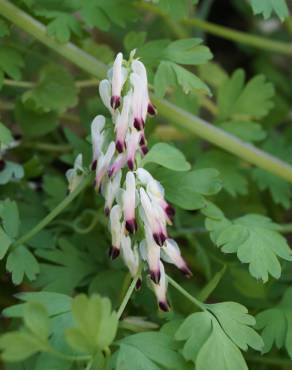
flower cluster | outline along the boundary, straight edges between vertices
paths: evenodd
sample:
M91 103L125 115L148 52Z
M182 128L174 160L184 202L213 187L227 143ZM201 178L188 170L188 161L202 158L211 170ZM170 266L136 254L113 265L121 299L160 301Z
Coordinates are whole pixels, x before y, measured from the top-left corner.
M105 197L105 213L109 218L109 223L112 240L112 245L109 251L110 258L114 259L121 255L132 276L136 277L140 272L140 265L143 260L147 262L151 283L161 309L167 312L168 306L166 295L167 281L162 260L175 265L188 277L192 274L181 255L180 250L176 242L168 237L167 225L171 225L175 210L165 201L163 188L146 169L138 167L138 158L147 154L147 143L144 132L147 115L155 115L155 108L149 99L147 77L145 65L131 54L129 61L123 61L123 56L120 52L116 58L111 69L108 74L108 78L100 82L99 90L102 101L111 114L111 120L114 126L115 141L109 142L106 127L106 118L99 114L93 121L91 127L92 144L93 148L92 170L96 171L95 188ZM140 278L137 284L141 284Z

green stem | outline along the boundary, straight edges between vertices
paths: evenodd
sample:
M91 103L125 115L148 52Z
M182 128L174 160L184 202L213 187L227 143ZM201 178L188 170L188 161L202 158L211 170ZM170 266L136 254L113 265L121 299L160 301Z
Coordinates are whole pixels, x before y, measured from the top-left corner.
M292 44L268 39L264 37L253 35L239 31L228 28L220 25L214 24L198 18L191 19L186 19L181 22L188 26L194 26L199 28L207 32L214 35L225 39L243 44L260 49L266 50L272 52L279 52L277 53L292 55Z
M276 357L270 357L252 356L248 356L247 355L246 360L250 362L260 363L268 365L276 365L285 366L290 368L292 363L292 361L289 359L284 359Z
M87 186L92 180L92 176L90 175L85 175L83 179L74 191L71 192L68 196L64 198L62 202L57 205L48 215L44 218L33 228L27 233L21 237L14 243L14 247L22 244L25 243L33 237L38 233L45 227L56 217L72 202L83 189L87 187Z
M277 226L277 230L281 233L285 234L292 233L292 225L291 223L289 224L280 224Z
M200 118L187 112L165 100L161 100L156 98L151 98L157 107L160 114L166 117L177 126L187 130L216 145L227 151L232 153L244 160L268 171L292 183L292 166L285 162L269 154L264 152L234 136L214 126Z
M202 310L205 311L207 311L207 309L203 303L194 297L183 288L174 280L168 275L167 274L167 279L170 285L171 285L184 296L196 306Z
M256 148L252 145L244 142L236 137L222 130L168 102L162 99L157 99L152 96L152 99L157 106L161 115L178 126L183 128L225 150L234 154L252 164L264 169L277 176L292 183L292 166ZM5 17L18 26L77 65L82 69L98 78L103 78L106 74L106 66L99 61L76 46L72 43L60 44L48 36L46 32L46 28L39 22L6 0L0 0L0 14ZM286 44L285 49L290 48Z
M68 152L72 150L72 148L70 145L62 144L64 145L47 143L35 142L22 142L22 147L26 148L30 148L42 151L52 152L56 152L61 153Z
M3 82L4 85L11 86L19 87L24 88L31 88L35 86L35 84L34 82L26 81L20 81L8 79L4 79Z
M140 268L136 276L132 281L122 301L117 313L118 319L120 319L131 297L136 286L136 284L140 276L141 273Z
M63 353L56 350L52 348L49 348L47 352L48 352L57 357L65 360L74 362L79 361L87 361L92 359L92 356L88 355L80 356L75 356L63 354Z

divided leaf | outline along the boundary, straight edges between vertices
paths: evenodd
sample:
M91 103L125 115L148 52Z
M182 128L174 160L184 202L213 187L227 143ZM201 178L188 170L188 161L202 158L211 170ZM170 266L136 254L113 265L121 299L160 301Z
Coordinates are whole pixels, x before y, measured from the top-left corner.
M264 345L263 353L269 352L274 343L278 349L282 348L286 348L287 352L292 360L292 293L292 287L289 287L285 292L281 302L276 306L274 308L268 309L258 314L256 318L257 320L257 329L263 329L262 334L264 341L265 347Z
M71 347L83 353L95 353L98 351L102 351L110 345L114 339L116 335L118 324L118 318L116 312L111 310L111 301L107 298L103 298L97 295L94 295L89 298L83 294L80 294L73 299L72 304L72 311L77 327L68 329L66 333L66 338Z
M285 0L250 0L252 8L254 14L262 14L264 18L265 19L269 19L274 11L276 14L280 19L282 21L289 16L289 10Z
M12 48L1 46L0 49L0 73L2 72L6 74L13 79L18 80L22 79L21 78L21 68L24 67L24 62L22 57L20 53Z
M260 215L250 214L231 221L225 218L224 216L218 219L211 218L207 218L206 223L206 227L210 232L211 240L225 253L236 253L240 261L249 264L249 271L251 275L257 279L261 279L264 283L268 281L269 274L275 278L279 278L281 274L281 266L278 257L288 261L292 261L292 253L285 238L277 231L277 224L273 223L269 218Z
M173 338L161 332L146 332L128 336L117 342L119 349L117 355L115 368L118 370L141 370L145 369L154 370L158 370L162 368L171 369L184 369L186 364L182 357L177 350L177 345L173 339Z
M239 348L246 351L249 346L257 350L261 350L263 346L263 342L260 336L256 333L252 327L255 323L254 318L247 313L247 309L238 303L230 302L216 304L206 305L208 311L193 314L187 317L177 331L175 335L175 339L185 341L182 353L186 359L194 362L197 370L213 369L226 370L232 370L236 369L243 370L247 370L247 366Z
M259 119L265 116L273 107L272 97L274 96L274 90L273 85L269 82L267 82L265 76L261 75L258 75L254 77L244 85L245 81L245 74L243 70L237 69L228 80L227 78L218 89L218 106L219 112L218 119L221 121L234 118L255 119Z
M15 285L20 284L23 280L25 276L31 281L35 279L40 270L38 262L32 253L25 246L19 245L9 253L6 263L6 268L12 275L12 280Z

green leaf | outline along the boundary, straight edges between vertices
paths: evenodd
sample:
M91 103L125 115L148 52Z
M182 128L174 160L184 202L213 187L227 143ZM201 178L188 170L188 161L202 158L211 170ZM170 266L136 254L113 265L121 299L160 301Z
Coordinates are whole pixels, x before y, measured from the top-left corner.
M25 308L27 303L38 303L46 307L47 313L48 311L49 316L55 316L64 313L69 312L71 308L72 301L71 297L63 294L51 292L41 291L43 292L37 292L21 293L17 295L17 298L25 303L18 304L7 308L3 310L3 315L9 317L23 317L25 312Z
M125 0L86 0L81 2L80 14L86 24L90 27L96 27L104 31L108 31L110 27L111 23L121 27L125 27L128 22L135 20L136 16L136 12L134 7L129 6L129 3Z
M24 67L24 62L22 57L20 53L15 50L8 47L5 47L1 46L0 49L0 70L1 70L10 77L14 79L19 80L21 79L21 68Z
M217 150L210 150L202 155L198 158L196 165L197 168L201 168L210 167L214 168L219 171L223 189L227 191L231 196L235 197L238 195L242 195L247 194L248 188L247 189L248 183L240 168L238 159L231 155L221 151Z
M35 354L43 349L42 343L36 338L29 333L25 332L11 332L3 334L0 338L0 349L3 351L1 355L2 359L9 362L15 362L22 361L31 356Z
M50 324L48 314L44 306L39 303L31 302L26 304L24 312L24 322L27 328L32 332L35 337L39 338L42 342L47 342L50 330Z
M185 94L187 94L194 90L198 90L210 94L208 86L195 75L186 69L172 62L162 61L159 66L155 75L154 82L155 95L160 98L164 97L167 89L172 86L176 87L177 85L181 87Z
M154 3L157 3L157 6L163 10L169 16L175 20L180 20L186 17L187 17L188 13L189 5L187 0L153 0Z
M239 122L241 121L228 121L230 122L225 122L220 124L221 128L245 141L254 142L260 141L266 138L266 133L263 129L260 124L253 122L245 121Z
M9 247L12 243L12 241L9 236L5 233L1 226L0 227L0 259L3 259L7 252L9 248Z
M32 253L24 246L19 246L9 253L6 263L6 269L12 273L12 280L15 285L20 284L23 280L25 275L30 281L35 279L37 274L39 273L39 266L38 262Z
M78 285L91 274L95 272L97 267L95 262L90 255L80 250L66 239L60 238L58 242L60 248L48 249L38 249L36 252L37 256L41 257L45 262L40 264L40 273L35 283L37 286L49 291L71 294Z
M176 171L187 171L191 168L190 164L186 160L184 154L175 147L165 143L159 143L154 145L142 160L142 165L149 163L155 163L160 165L166 168Z
M117 342L120 348L119 348L116 361L116 370L138 370L146 369L157 370L162 368L171 369L182 369L185 367L185 363L181 355L177 351L177 345L173 339L173 338L161 332L146 332L128 336Z
M269 352L274 343L278 349L282 348L286 348L287 352L292 360L292 342L291 338L292 324L292 289L290 286L285 292L281 302L279 304L272 308L259 313L256 318L257 322L257 329L263 329L262 335L265 345L263 350L263 354Z
M208 168L183 173L183 172L172 171L165 169L160 169L153 174L157 180L161 182L165 190L165 195L168 200L183 209L189 210L200 209L206 205L206 201L204 197L216 194L221 188L221 182L218 176L218 171Z
M262 75L258 75L254 77L244 86L245 79L245 75L244 71L239 69L235 71L229 79L226 79L218 89L218 98L219 120L223 121L229 118L233 118L238 119L242 118L247 119L259 119L265 116L273 107L272 97L274 96L274 89L272 84L266 81L266 78Z
M254 168L252 172L252 176L260 190L268 190L272 196L273 200L276 204L281 204L284 208L288 209L291 203L290 201L292 193L291 184L270 173L258 168ZM268 152L285 161L291 162L292 154L291 146L285 141L284 137L273 135L263 144L262 149L267 152Z
M281 274L281 266L279 262L278 257L292 262L292 253L285 239L281 234L277 232L277 224L273 223L269 218L260 215L250 214L231 221L223 217L219 220L212 219L210 218L206 220L206 227L211 233L211 240L225 253L237 253L237 256L241 262L249 264L249 271L252 276L267 282L269 274L278 279Z
M184 341L183 354L186 360L190 360L194 362L197 370L213 369L226 370L231 370L238 369L247 370L247 366L239 349L247 350L248 345L257 350L262 349L263 343L261 337L251 328L255 323L254 318L247 314L247 309L242 305L232 302L226 302L218 304L207 305L208 311L193 314L187 317L178 329L175 335L175 339Z
M16 163L9 161L5 161L5 167L0 173L0 185L3 185L8 183L11 181L13 181L21 179L24 175L24 171L22 166Z
M38 82L36 87L24 93L22 97L22 101L27 104L32 104L35 110L43 110L44 112L57 111L63 112L68 108L75 106L77 103L77 90L72 75L65 68L55 65L45 65L40 72L39 82Z
M165 39L160 39L162 40L154 40L146 43L137 49L137 56L139 56L143 61L146 65L153 66L157 66L160 62L162 60L164 51L168 44L169 44L169 40Z
M193 65L197 65L205 63L213 57L208 47L201 45L202 40L198 38L190 38L188 39L184 39L171 42L166 48L163 55L166 60L180 64Z
M0 202L0 218L2 219L2 223L6 233L12 238L16 238L18 236L19 230L19 224L20 224L18 208L16 202L9 199L3 200L5 201Z
M19 100L16 104L15 110L14 112L16 121L20 124L21 129L23 133L26 137L31 138L43 136L55 130L58 125L57 113L51 112L46 113L42 111L36 111L28 107Z
M285 0L250 0L250 1L252 8L254 14L262 14L264 18L265 19L269 19L274 11L276 14L280 19L282 21L289 16L289 10Z
M81 26L77 20L73 15L63 12L46 10L42 9L37 11L37 14L45 17L49 19L53 19L47 26L47 33L61 43L65 43L69 41L71 37L71 33L75 34L75 35L80 37L82 34L82 30Z
M111 304L108 298L103 298L97 295L94 295L89 298L83 294L74 297L72 304L72 311L77 327L68 329L66 333L66 337L69 344L76 350L87 353L94 353L98 350L103 350L111 344L116 335L118 324L118 318L115 312L111 310Z
M9 145L13 139L11 132L4 124L0 122L0 145L4 144L5 145Z
M147 33L145 32L140 32L132 31L127 33L123 41L125 49L129 52L134 49L136 49L142 46L144 43L146 39Z

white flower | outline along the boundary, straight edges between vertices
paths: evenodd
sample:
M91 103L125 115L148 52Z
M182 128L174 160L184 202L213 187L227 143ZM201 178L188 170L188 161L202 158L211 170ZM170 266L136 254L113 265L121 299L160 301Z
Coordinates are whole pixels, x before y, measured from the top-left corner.
M105 206L104 211L105 209L105 214L108 216L111 209L114 201L120 189L120 185L121 181L122 173L120 170L113 178L108 180L106 184L104 193L105 201Z
M101 153L97 163L96 174L95 185L96 189L100 190L100 186L104 176L107 172L109 168L112 159L115 151L115 143L113 142L112 141L108 148L105 155Z
M112 245L109 251L109 256L113 259L117 258L119 256L121 244L121 240L123 235L123 226L121 222L122 213L121 209L119 205L116 205L111 209L110 214L110 228L112 239Z
M132 249L131 245L131 241L130 237L123 235L121 241L121 247L122 257L125 263L129 270L132 277L136 277L139 269L139 255L137 246L136 246Z
M165 272L163 263L160 262L159 266L160 270L160 280L158 284L152 282L152 286L155 294L157 298L160 309L164 311L168 311L169 310L169 306L167 300L166 294L167 290L167 280Z
M128 166L131 171L134 169L135 158L136 152L139 146L140 136L141 138L141 133L135 129L132 129L132 131L128 133L126 138L127 152L127 162Z
M165 220L161 219L161 215L159 214L157 209L149 197L145 190L141 187L140 190L140 198L141 204L143 208L144 213L150 228L152 232L153 237L156 243L160 246L162 246L167 238L167 234L164 222Z
M145 240L141 242L140 247L141 252L142 256L147 262L149 267L150 275L151 279L157 284L159 283L161 274L160 271L160 248L155 242L152 236L151 231L148 225L146 223L145 228Z
M133 72L139 75L143 83L144 90L143 95L142 118L143 116L145 121L147 112L151 115L155 115L156 113L156 109L150 100L148 90L148 84L147 73L146 69L144 65L140 60L134 59L131 65Z
M145 96L144 92L145 88L145 85L143 81L139 75L135 73L131 73L130 78L131 84L133 88L133 122L134 126L137 130L141 130L144 128L146 116L143 113L145 105Z
M125 166L127 162L127 157L125 153L120 153L122 154L119 154L113 163L109 168L108 172L108 176L111 177L113 176Z
M112 94L110 102L111 108L115 109L119 107L121 103L121 91L126 78L125 71L125 70L122 66L123 59L123 55L122 53L118 53L112 67Z
M72 169L67 170L66 175L69 185L68 186L69 192L71 192L75 190L81 181L83 177L84 173L83 165L83 161L82 154L79 154L76 158L74 162L74 165Z
M97 161L101 153L102 148L104 141L104 133L103 131L105 123L105 117L101 115L97 115L92 122L91 127L91 134L93 150L93 154L92 165L91 164L92 170L95 170L97 165Z
M131 111L132 99L132 95L131 90L125 97L123 100L123 104L122 111L117 113L115 126L116 136L116 148L119 153L123 152L125 149L125 139L127 131L129 127L129 124L131 127Z
M113 114L114 111L111 106L111 85L109 81L110 80L105 79L101 81L99 85L99 93L102 101L106 108Z
M165 262L171 263L173 264L183 272L183 274L187 276L187 277L191 277L192 273L184 260L181 255L181 252L176 242L172 239L167 239L164 246L161 248L161 252L162 258Z
M123 193L123 210L125 222L125 226L128 232L130 233L134 233L137 229L137 223L135 218L135 214L136 192L136 186L135 177L133 173L134 172L128 172L126 176L126 182L125 180L126 187L125 191Z

